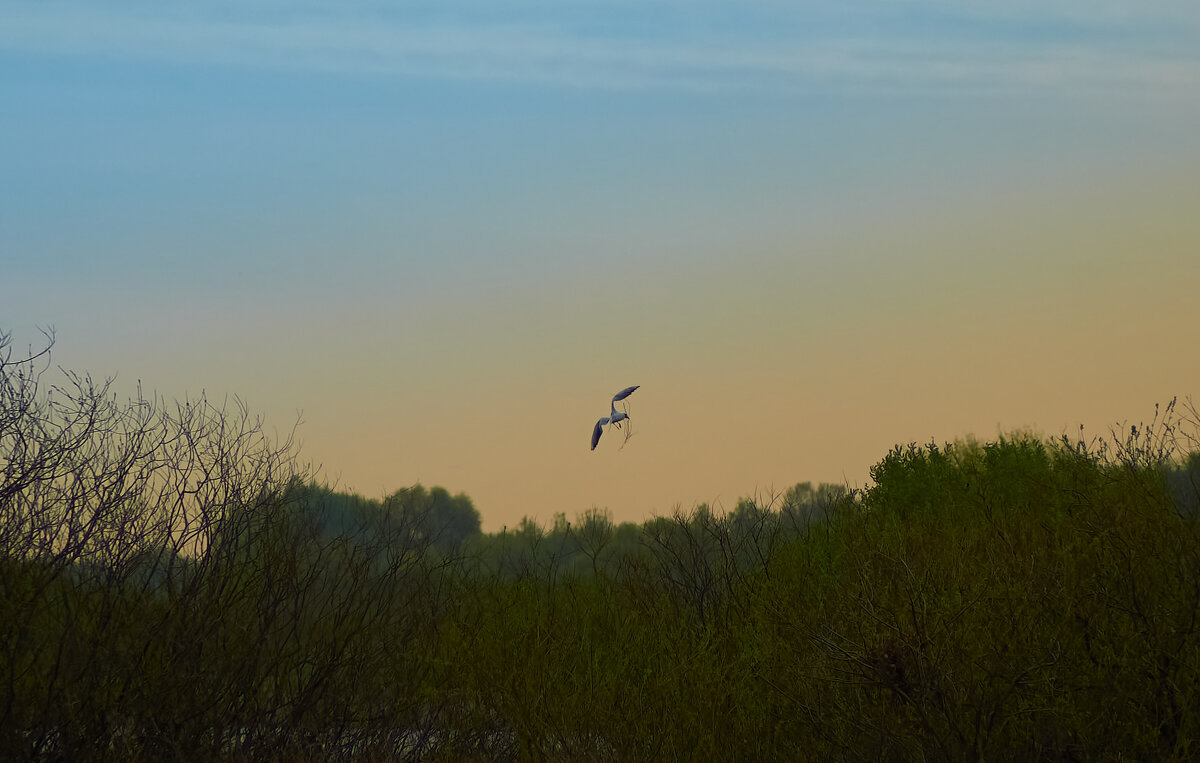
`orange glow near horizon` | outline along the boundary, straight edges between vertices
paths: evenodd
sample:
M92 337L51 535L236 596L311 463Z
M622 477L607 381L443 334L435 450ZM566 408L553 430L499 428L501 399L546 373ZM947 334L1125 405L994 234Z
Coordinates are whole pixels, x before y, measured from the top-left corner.
M470 494L492 531L528 515L547 522L558 511L571 517L593 507L609 510L618 521L634 521L704 502L730 509L741 496L779 494L798 481L868 483L868 468L896 443L939 441L1031 428L1049 436L1075 432L1081 422L1095 436L1120 420L1150 419L1155 404L1193 392L1200 360L1185 349L1197 335L1191 321L1200 223L1177 214L1188 186L1163 184L1155 195L1136 187L1055 199L1032 197L1002 210L951 210L950 220L924 226L920 221L845 237L846 258L809 267L802 254L739 262L684 283L634 284L626 292L596 293L577 283L562 286L579 299L564 299L559 292L496 295L447 324L435 323L390 358L364 344L341 348L345 358L371 355L379 366L348 391L332 376L324 381L332 399L306 406L305 449L344 488L375 497L416 481ZM605 436L595 452L588 451L588 434L616 388L643 385L628 401L636 434L622 450L620 436Z
M870 467L897 444L1032 430L1050 436L1151 418L1155 404L1200 393L1200 330L1195 297L1200 278L1199 10L1183 3L1100 9L1082 5L915 2L900 10L841 3L681 4L525 3L512 19L479 2L392 7L377 3L221 4L198 14L176 3L54 3L0 10L0 168L0 329L36 345L36 326L56 327L55 364L115 381L119 396L143 386L170 399L235 397L284 433L302 411L301 456L338 488L377 498L418 482L471 496L488 529L602 508L619 521L784 492L797 482L868 484ZM588 436L615 391L633 384L631 441L607 434L592 453Z

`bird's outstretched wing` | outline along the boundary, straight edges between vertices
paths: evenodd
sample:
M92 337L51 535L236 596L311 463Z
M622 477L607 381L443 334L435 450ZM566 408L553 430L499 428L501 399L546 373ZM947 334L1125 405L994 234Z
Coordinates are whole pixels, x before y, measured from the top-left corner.
M603 425L609 422L609 417L603 417L596 422L591 438L591 450L595 449L601 436L603 430L602 429Z
M624 389L615 394L612 399L614 403L625 399L637 389L641 386L639 385L634 385Z

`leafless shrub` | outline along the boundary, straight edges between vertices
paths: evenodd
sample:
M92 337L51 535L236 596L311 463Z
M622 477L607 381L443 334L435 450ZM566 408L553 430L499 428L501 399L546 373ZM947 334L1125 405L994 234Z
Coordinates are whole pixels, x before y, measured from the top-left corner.
M427 698L427 666L413 646L438 627L448 562L404 512L376 511L353 517L331 533L324 499L333 494L312 484L290 437L274 438L240 400L217 406L203 396L172 404L157 396L118 400L111 380L99 381L51 365L52 331L41 350L14 356L9 334L0 336L0 758L55 757L82 759L233 757L289 758L324 750L320 757L358 757L370 751L389 758L431 739L438 706Z

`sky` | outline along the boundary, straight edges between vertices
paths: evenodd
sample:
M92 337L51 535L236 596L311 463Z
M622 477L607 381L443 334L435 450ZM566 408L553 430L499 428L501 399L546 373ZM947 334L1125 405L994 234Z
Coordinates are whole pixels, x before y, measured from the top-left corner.
M803 481L869 485L869 470L894 444L1033 430L1053 437L1149 419L1156 404L1200 393L1200 5L1193 2L900 0L554 0L96 2L0 2L0 328L24 346L54 326L56 364L176 398L240 399L283 435L298 421L302 456L339 488L378 498L416 482L470 495L489 530L599 508L626 522L707 503L730 510L742 496L767 498ZM617 390L639 384L628 402L633 437L611 431L589 452L590 431Z

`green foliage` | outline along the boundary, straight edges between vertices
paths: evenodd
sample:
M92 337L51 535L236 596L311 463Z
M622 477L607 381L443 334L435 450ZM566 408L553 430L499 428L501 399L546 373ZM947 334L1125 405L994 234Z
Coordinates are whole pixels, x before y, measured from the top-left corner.
M0 357L0 758L7 760L421 760L1194 759L1200 754L1200 467L1194 407L1177 416L1172 402L1150 425L1124 428L1109 441L1072 442L1013 432L994 441L897 446L872 469L874 485L864 492L800 483L776 498L742 500L726 514L704 505L634 525L598 509L484 535L469 498L416 485L379 500L338 493L294 468L288 445L265 442L254 420L197 402L172 409L138 400L124 408L83 379L50 407L24 361Z

